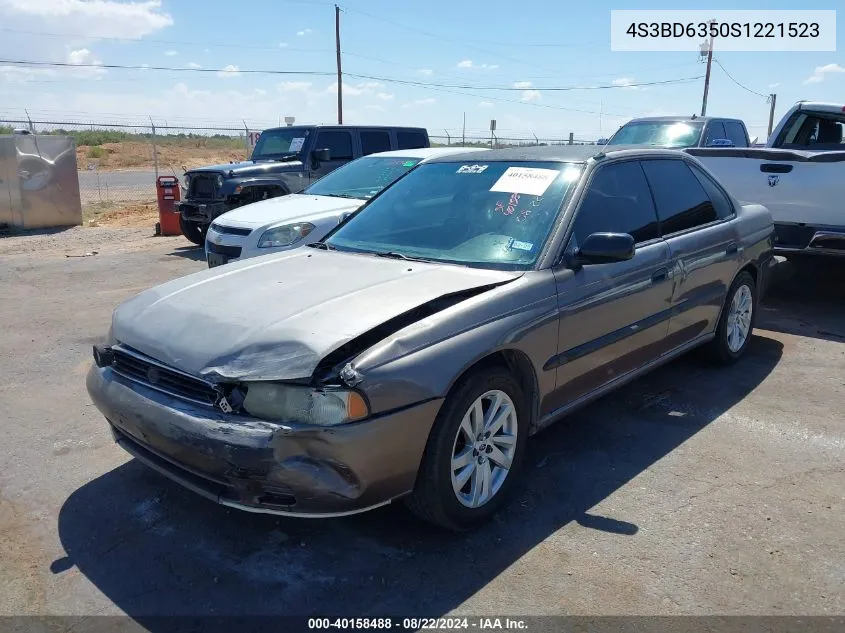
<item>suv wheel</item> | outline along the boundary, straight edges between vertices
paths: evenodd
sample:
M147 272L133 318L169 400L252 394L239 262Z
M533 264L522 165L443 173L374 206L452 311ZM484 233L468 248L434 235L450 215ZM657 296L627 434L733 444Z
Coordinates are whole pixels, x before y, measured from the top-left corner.
M463 530L489 517L504 501L515 484L520 471L528 429L529 417L524 395L518 383L505 368L495 367L472 374L448 396L436 420L426 448L415 489L407 502L412 511L425 520L452 530Z
M180 216L180 228L183 235L193 243L200 246L204 245L206 232L207 227L198 223L187 220Z

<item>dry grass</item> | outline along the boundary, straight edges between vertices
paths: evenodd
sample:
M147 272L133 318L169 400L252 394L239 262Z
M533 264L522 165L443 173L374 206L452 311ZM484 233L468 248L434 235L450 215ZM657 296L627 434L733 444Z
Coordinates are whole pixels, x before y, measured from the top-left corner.
M125 203L97 203L85 206L83 210L83 226L94 227L100 226L125 228L147 226L154 227L155 223L159 221L157 203L123 202Z
M150 143L131 141L126 142L106 143L96 146L81 145L77 147L77 165L79 170L87 170L91 163L99 170L138 169L153 169L152 147ZM242 149L198 146L198 143L163 143L157 147L159 169L171 169L180 174L183 167L190 169L210 165L244 160L246 150Z

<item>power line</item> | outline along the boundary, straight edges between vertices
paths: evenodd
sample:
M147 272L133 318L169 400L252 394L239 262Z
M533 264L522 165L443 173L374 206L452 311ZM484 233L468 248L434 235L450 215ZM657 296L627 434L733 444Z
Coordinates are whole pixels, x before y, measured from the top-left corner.
M751 93L764 98L768 98L769 95L766 95L753 90L742 84L733 77L724 67L719 60L714 58L715 63L719 66L724 73L737 85L747 91Z
M490 91L522 92L527 89L551 92L561 92L583 90L623 89L644 86L667 85L699 80L701 76L644 82L633 82L622 85L610 84L587 86L533 86L529 88L508 86L482 86L467 84L445 84L409 80L365 74L345 73L346 77L428 88L435 88ZM111 64L78 64L67 62L56 62L0 59L0 64L8 64L39 67L43 66L78 69L86 68L101 69L119 69L128 70L209 73L217 73L225 75L248 74L258 74L300 76L334 76L335 72L323 71L292 71L268 69L212 68L199 68L135 65Z

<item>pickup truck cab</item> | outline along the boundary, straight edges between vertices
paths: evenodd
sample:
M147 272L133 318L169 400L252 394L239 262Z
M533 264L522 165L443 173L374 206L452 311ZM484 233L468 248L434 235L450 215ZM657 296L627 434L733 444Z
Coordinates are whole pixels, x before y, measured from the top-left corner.
M431 145L425 128L362 126L289 126L265 130L261 133L250 159L244 162L216 165L190 170L185 173L185 198L179 205L181 231L189 240L199 245L204 244L206 231L213 220L227 211L258 201L298 192L328 173L354 159L374 153L391 150L425 148Z
M693 115L688 117L674 116L648 117L633 119L621 126L606 144L610 146L628 145L678 148L720 146L747 147L751 144L744 121L738 119L713 117L700 117Z
M764 148L745 148L691 149L685 150L699 159L740 202L762 204L771 211L775 224L774 244L776 253L787 256L822 255L845 257L845 213L842 200L845 196L845 145L842 138L845 125L845 105L804 101L794 104L777 125Z

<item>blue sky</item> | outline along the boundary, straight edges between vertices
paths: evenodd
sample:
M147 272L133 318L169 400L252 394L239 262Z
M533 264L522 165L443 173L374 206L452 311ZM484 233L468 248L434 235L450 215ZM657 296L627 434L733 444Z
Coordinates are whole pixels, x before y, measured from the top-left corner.
M705 74L696 52L652 53L610 52L610 9L674 9L676 2L578 2L475 0L404 2L381 0L344 0L341 18L344 72L385 79L344 78L345 123L423 125L433 134L460 136L464 112L468 135L485 135L491 118L497 119L498 136L561 138L573 132L577 138L595 139L635 116L698 112L704 80L661 86L629 87L625 84L695 77ZM33 118L109 122L143 122L148 116L171 125L241 125L241 120L258 129L278 123L282 116L296 116L297 122L333 123L336 116L336 84L333 76L285 76L242 73L246 69L335 72L333 3L312 0L140 0L0 0L0 59L159 66L233 70L225 74L94 68L32 68L0 63L0 119L21 116L25 107ZM717 39L714 55L735 79L759 94L778 93L776 117L799 99L845 102L845 56L840 53L769 53L719 52ZM766 100L739 87L715 64L707 113L742 117L754 135L764 136L768 113ZM693 8L795 9L794 2L768 0L764 2L701 2ZM384 79L479 86L517 87L512 93L402 85ZM543 86L592 86L617 84L620 88L550 93ZM841 3L820 0L807 9L836 9ZM836 38L845 47L841 21Z

